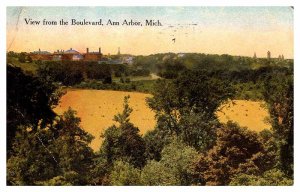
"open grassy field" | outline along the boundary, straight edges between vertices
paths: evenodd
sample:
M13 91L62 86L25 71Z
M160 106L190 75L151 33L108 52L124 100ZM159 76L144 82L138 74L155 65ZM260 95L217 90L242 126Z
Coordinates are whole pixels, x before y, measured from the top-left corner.
M75 90L68 90L66 94L62 97L59 106L54 110L60 115L70 107L77 111L77 115L81 118L81 126L88 132L95 136L95 138L91 144L91 147L95 150L99 150L102 141L100 137L101 133L107 128L115 123L113 120L114 115L115 115L123 110L123 101L125 96L130 95L129 105L133 108L133 111L130 118L132 123L140 129L140 133L143 134L148 130L154 129L155 123L154 113L147 107L145 99L147 97L151 97L151 95L142 93L132 92L117 91L103 90Z
M256 101L238 100L234 100L232 101L227 103L220 107L220 111L217 112L217 115L220 121L220 122L225 123L230 120L234 122L237 122L240 126L244 126L249 128L250 129L258 132L263 130L264 129L270 129L271 127L270 123L269 122L270 117L268 111L264 105L265 105L265 103L261 101Z
M61 98L61 102L55 110L60 115L70 107L77 111L77 115L82 119L81 125L85 130L95 136L95 138L91 144L92 149L98 151L102 141L100 137L104 130L115 123L112 119L115 115L123 110L123 100L124 96L130 95L129 105L134 109L130 118L132 123L138 127L139 127L141 134L145 134L148 130L154 129L155 123L154 112L150 110L146 104L145 98L152 95L148 94L133 92L115 91L105 90L91 90L71 89ZM234 102L229 103L221 107L219 112L217 114L221 122L225 123L229 120L236 122L242 126L247 126L250 130L260 131L266 128L270 128L270 125L264 121L269 117L267 110L263 106L263 102L240 100L234 100Z

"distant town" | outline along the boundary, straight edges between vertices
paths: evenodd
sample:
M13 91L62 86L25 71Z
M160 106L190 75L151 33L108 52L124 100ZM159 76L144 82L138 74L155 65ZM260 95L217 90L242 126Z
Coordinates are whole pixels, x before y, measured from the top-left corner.
M85 53L81 53L75 49L71 48L68 50L58 50L52 53L39 49L38 51L34 51L27 54L29 56L30 56L33 61L61 61L65 60L72 61L96 61L100 64L132 64L133 62L134 57L131 55L125 54L121 55L119 46L117 54L112 57L110 54L106 55L106 56L102 54L100 46L98 51L90 51L87 47Z
M129 54L121 54L120 47L118 47L118 49L117 54L113 55L108 54L106 55L102 54L101 49L101 47L99 47L98 51L90 51L89 48L86 48L86 52L82 53L72 48L68 50L59 50L55 51L52 53L48 51L44 51L40 49L36 51L31 52L27 54L33 61L95 61L99 63L100 64L129 64L129 65L133 64L134 58L134 56ZM275 57L271 58L271 52L267 50L266 58L269 59L274 59L283 60L285 59L283 54L280 54L277 58ZM180 57L184 57L186 53L178 53L177 56ZM253 59L259 59L254 51ZM167 54L166 57L168 56Z

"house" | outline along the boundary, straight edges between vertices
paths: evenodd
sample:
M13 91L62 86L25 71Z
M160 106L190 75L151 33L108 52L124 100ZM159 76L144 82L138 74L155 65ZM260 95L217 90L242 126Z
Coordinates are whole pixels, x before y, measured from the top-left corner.
M60 50L62 51L57 50L57 52L54 52L52 60L57 61L65 60L76 61L83 60L83 55L79 52L71 48L70 49L66 51Z
M83 55L83 59L86 61L100 61L102 57L101 49L100 47L98 52L90 52L88 47L86 50L86 53Z
M58 50L56 51L57 52L51 53L47 51L41 51L40 49L37 51L32 52L28 55L33 59L31 60L46 60L61 61L65 60L72 61L96 61L101 62L103 59L103 54L101 53L101 49L100 47L98 52L90 52L88 47L86 50L86 53L81 53L78 51L71 48L70 49L65 51L63 50ZM120 60L108 60L107 59L108 63L115 64L119 64L123 62ZM104 62L106 62L105 60L104 58Z
M122 58L122 63L132 65L133 63L134 57L132 56L126 56Z
M52 60L52 54L50 52L46 51L41 51L40 49L37 51L31 52L27 55L31 57L31 59L36 61L37 60Z

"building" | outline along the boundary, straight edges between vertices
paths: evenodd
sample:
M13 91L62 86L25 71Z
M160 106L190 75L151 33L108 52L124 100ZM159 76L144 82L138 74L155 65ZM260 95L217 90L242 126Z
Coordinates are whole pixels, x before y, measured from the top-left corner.
M253 59L257 59L256 52L254 52L254 54Z
M41 49L37 50L39 51L30 52L28 55L32 58L31 59L36 61L39 60L52 60L52 54L50 52L46 51L41 51Z
M184 57L186 55L183 53L178 53L177 55L180 59L180 57Z
M86 50L86 52L83 56L83 59L86 61L100 61L102 57L103 56L101 52L101 48L100 47L98 52L90 52L88 47Z
M53 53L53 57L52 60L59 61L63 60L78 61L83 60L83 55L79 52L78 51L71 48L70 49L65 51L64 50L60 50L62 51L56 50L58 51Z
M271 59L271 52L269 50L267 53L267 59Z
M33 60L46 60L61 61L65 60L72 61L96 61L101 62L99 61L103 60L103 55L101 51L101 50L100 46L98 52L90 52L88 47L86 50L86 53L81 53L75 49L71 48L68 50L58 50L52 53L51 53L47 51L41 51L40 49L37 51L32 52L28 54L32 59ZM118 64L122 63L122 60L118 59L113 60L107 62L109 63L114 63L112 64L118 63ZM129 57L126 61L129 63L133 61ZM119 54L120 52L120 47L118 50Z
M132 56L124 56L122 59L122 63L132 65L133 63L134 57Z

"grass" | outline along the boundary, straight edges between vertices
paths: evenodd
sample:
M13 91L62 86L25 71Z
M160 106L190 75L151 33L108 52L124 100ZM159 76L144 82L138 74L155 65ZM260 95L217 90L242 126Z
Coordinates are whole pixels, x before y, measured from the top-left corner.
M219 117L220 122L225 123L230 120L237 123L241 126L243 127L247 127L252 130L259 132L263 130L264 129L270 129L271 127L270 123L269 122L270 117L268 111L264 105L265 103L261 101L256 101L238 100L234 100L232 101L227 103L220 107L219 111L217 113L218 119Z
M79 116L82 120L81 127L96 137L92 142L91 146L95 151L99 150L102 140L100 136L106 128L114 124L113 117L115 115L123 110L123 102L124 96L130 95L129 105L133 108L133 111L130 118L132 123L140 129L140 133L144 134L149 130L154 129L156 122L154 112L150 110L146 103L145 98L147 97L151 97L151 94L121 91L101 90L68 89L66 94L61 99L60 103L55 110L60 115L70 107L77 111ZM220 121L224 123L230 120L236 122L241 126L246 126L250 129L256 131L260 131L266 128L268 129L272 126L265 120L269 118L269 116L267 109L263 107L264 102L258 101L234 100L233 102L223 105L217 115Z
M77 111L78 115L81 119L81 125L84 129L96 137L92 142L91 146L95 151L99 150L102 140L100 137L101 133L107 128L115 123L113 120L114 115L123 111L123 100L125 96L130 95L129 105L134 109L130 117L132 123L139 128L141 134L145 134L146 131L154 129L155 123L154 112L150 110L146 104L145 98L152 96L148 94L132 92L119 91L103 90L87 90L71 89L73 90L68 90L66 94L61 98L61 102L54 111L61 115L65 111L70 107Z
M18 59L19 58L13 57L9 57L8 59L8 63L9 63L17 67L20 67L24 72L29 73L35 74L38 68L38 64L34 62L30 63L20 63Z

